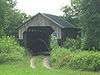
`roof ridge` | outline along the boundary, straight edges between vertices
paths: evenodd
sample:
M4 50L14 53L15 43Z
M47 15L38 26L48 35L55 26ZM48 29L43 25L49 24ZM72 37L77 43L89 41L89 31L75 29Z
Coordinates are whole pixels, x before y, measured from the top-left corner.
M75 27L70 23L69 22L63 19L60 16L57 16L58 15L46 14L46 13L41 13L42 15L45 15L46 17L48 17L53 20L58 24L61 26L62 25L63 27L67 27L69 25L69 27ZM63 25L62 24L63 24Z
M52 14L42 13L38 12L40 13L36 14L29 19L20 26L17 28L23 27L21 26L25 26L23 25L27 23L30 21L36 16L39 14L40 14L53 22L59 26L59 27L64 28L74 28L74 26L72 24L65 20L61 18L59 17L61 16L54 15Z
M41 14L45 17L47 18L58 25L60 25L58 26L63 28L63 26L62 26L57 22L51 18L46 15L50 15L52 14L48 14L42 13L44 14L40 13ZM51 15L54 16L56 15Z

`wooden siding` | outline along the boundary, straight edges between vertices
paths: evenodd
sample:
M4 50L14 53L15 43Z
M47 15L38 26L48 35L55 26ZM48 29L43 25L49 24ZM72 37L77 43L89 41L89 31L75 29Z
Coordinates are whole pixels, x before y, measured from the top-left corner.
M34 18L30 21L24 25L19 29L19 39L23 39L23 34L26 30L27 32L27 29L31 26L50 26L54 31L57 35L57 39L58 37L60 40L61 36L61 28L59 27L54 23L45 17L40 14L36 15L38 16L34 16Z

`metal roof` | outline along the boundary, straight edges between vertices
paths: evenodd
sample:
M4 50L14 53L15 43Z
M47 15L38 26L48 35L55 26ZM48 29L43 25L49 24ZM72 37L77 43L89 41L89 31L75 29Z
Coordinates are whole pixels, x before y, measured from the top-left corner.
M61 17L54 15L43 13L39 13L37 14L30 19L25 22L20 26L19 25L18 29L23 26L30 21L32 21L33 18L39 14L40 14L53 22L57 25L62 28L76 28L74 26L67 21L63 20Z
M47 14L43 13L43 15L44 15L50 19L57 23L57 25L58 25L63 28L73 28L74 26L67 21L64 20L60 17L55 15Z

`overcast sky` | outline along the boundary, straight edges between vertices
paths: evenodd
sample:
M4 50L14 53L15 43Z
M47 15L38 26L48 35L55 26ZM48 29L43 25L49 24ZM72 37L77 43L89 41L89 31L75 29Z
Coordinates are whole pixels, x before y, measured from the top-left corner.
M69 0L17 0L17 6L16 7L22 11L30 15L34 15L40 12L41 13L46 13L56 15L63 15L62 11L60 10L63 6L68 5L70 6L71 1Z

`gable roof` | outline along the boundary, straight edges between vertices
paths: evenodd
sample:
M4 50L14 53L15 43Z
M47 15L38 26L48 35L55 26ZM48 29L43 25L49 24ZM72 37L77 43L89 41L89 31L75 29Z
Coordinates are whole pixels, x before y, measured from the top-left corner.
M30 19L25 22L19 27L17 28L19 28L23 26L30 21L36 16L39 14L45 17L53 22L57 25L62 28L76 28L74 26L67 21L63 20L61 17L54 15L42 13L39 13L37 14Z
M63 28L70 28L75 27L67 21L64 20L60 17L55 15L47 14L44 13L43 15L44 15L48 18L52 20L58 25Z

